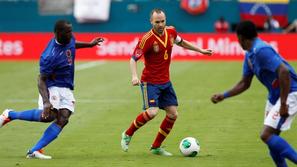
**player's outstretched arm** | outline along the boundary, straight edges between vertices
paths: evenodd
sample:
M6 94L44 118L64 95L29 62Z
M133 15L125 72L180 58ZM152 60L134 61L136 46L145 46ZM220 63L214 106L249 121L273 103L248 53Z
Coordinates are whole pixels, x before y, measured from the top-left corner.
M229 97L235 96L243 92L249 88L251 84L253 76L252 75L250 76L243 76L241 80L230 90L223 93L219 93L215 94L211 97L211 101L214 103L216 103L220 102Z
M93 47L97 45L100 46L104 40L103 38L97 37L95 38L90 42L86 42L76 41L75 46L76 49L85 48L89 48Z
M209 55L209 56L213 54L213 51L210 49L204 49L200 48L185 40L182 40L181 42L176 45L178 45L184 48L191 50L207 55Z

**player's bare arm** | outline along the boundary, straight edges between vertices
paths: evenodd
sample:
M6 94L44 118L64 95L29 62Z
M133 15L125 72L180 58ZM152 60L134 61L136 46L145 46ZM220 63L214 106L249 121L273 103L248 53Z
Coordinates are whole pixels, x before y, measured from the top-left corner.
M280 90L280 99L281 103L280 110L280 115L283 117L288 117L288 107L287 102L286 104L287 99L290 89L290 74L286 66L282 63L278 68L277 71L279 80Z
M137 63L132 57L130 60L130 68L132 77L131 81L133 86L139 85L140 83L140 81L138 77L137 70Z
M51 110L53 107L51 103L50 102L48 96L49 98L48 90L46 85L47 75L43 74L40 74L38 78L38 86L39 92L42 97L43 101L43 105L44 109L42 115L42 117L46 119L47 118L49 117Z
M181 42L176 45L178 45L184 48L191 50L207 55L209 55L209 56L213 54L213 51L210 49L204 49L200 48L185 40L182 40Z
M89 48L93 47L97 45L99 46L103 43L101 42L104 42L104 39L100 37L98 37L94 38L91 42L86 42L76 41L75 46L76 49L85 48Z
M230 90L225 92L226 93L221 93L215 94L211 97L211 101L214 103L217 103L224 100L225 98L235 96L245 91L250 87L252 80L253 76L243 76L241 80Z

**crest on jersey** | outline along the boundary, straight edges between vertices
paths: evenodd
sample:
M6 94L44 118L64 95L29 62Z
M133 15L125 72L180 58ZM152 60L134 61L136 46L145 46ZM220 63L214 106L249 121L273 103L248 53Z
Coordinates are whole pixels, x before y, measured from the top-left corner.
M67 50L66 51L66 55L69 66L70 65L73 63L71 50L69 49Z
M160 51L159 45L158 42L154 41L153 46L154 53L155 51L156 53Z

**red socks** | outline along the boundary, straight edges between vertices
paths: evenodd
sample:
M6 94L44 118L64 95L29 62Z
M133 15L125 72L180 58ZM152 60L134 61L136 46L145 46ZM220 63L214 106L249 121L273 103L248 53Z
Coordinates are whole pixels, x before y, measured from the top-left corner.
M126 132L127 135L132 136L136 130L137 130L146 123L152 119L153 118L150 118L147 112L147 111L140 113L136 118L131 124L127 131Z
M159 131L152 146L152 148L157 148L161 146L161 144L165 139L170 132L173 126L176 119L177 118L169 118L166 114L166 116L162 123L161 124Z

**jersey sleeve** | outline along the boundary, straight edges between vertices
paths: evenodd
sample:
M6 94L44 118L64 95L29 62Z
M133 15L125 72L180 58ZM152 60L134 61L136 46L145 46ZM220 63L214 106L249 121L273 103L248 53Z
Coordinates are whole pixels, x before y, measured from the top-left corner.
M282 60L280 56L271 48L267 47L260 49L257 54L257 61L258 61L260 66L264 69L268 70L272 72L275 72L282 62Z
M243 67L243 76L249 76L254 75L254 74L249 64L250 64L249 60L247 55L246 55L244 60Z
M134 50L132 57L135 61L137 61L148 51L149 45L149 40L150 36L145 36L147 35L143 36L139 42L138 43Z
M49 75L53 73L53 68L54 70L53 65L54 65L53 62L55 61L53 61L47 57L48 58L41 57L39 65L40 67L40 74L42 74Z
M183 40L178 34L175 28L176 27L170 26L166 27L168 28L168 31L169 29L174 38L174 43L178 44L182 42Z

